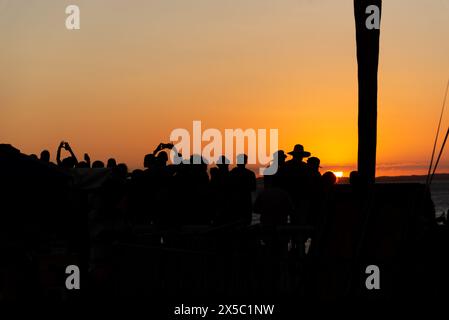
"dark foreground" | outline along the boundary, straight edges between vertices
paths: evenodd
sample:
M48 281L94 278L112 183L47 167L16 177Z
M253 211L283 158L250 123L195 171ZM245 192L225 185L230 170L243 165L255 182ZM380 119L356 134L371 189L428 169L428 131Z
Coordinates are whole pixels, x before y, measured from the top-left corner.
M112 208L103 216L91 217L92 205L88 200L95 194L102 194L108 183L96 185L80 178L81 182L73 184L65 173L18 154L3 154L0 158L1 209L0 220L0 301L102 301L145 300L158 306L162 300L170 308L206 303L224 304L236 301L257 304L273 304L291 301L294 308L299 301L329 301L352 299L363 301L384 301L401 299L445 299L449 298L448 232L447 225L437 225L430 196L422 184L378 184L371 188L355 189L349 185L336 185L330 190L314 224L249 224L238 221L222 223L217 225L164 223L156 224L138 220L128 221ZM79 288L67 288L67 280L72 274L65 269L72 265L78 266L80 274ZM380 288L373 288L372 270L368 266L377 266L380 277ZM87 177L107 176L108 170L87 169ZM173 197L163 204L183 210L182 204Z

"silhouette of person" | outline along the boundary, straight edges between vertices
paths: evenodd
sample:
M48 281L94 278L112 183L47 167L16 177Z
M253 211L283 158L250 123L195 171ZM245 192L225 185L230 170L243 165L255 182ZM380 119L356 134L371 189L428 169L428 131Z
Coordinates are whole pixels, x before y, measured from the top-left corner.
M149 170L150 169L154 166L155 162L155 158L154 154L146 154L144 157L144 166L145 170Z
M194 154L190 156L189 160L180 166L180 170L178 170L174 179L175 183L175 188L173 193L177 195L179 203L183 203L184 212L171 212L176 218L176 222L182 225L205 225L210 224L213 218L213 208L211 206L212 197L209 191L209 176L207 172L207 164L202 156Z
M254 212L260 214L260 224L263 231L262 239L265 245L271 250L276 250L273 252L279 252L280 249L285 246L288 240L280 236L276 231L276 227L288 224L288 216L292 215L294 211L294 206L287 191L278 186L275 179L273 184L270 183L265 185L264 189L258 194L254 203Z
M172 206L168 206L173 185L173 174L172 167L167 166L168 158L168 154L164 149L172 148L174 146L168 142L168 144L160 143L153 152L153 154L145 156L144 163L145 167L147 168L144 173L146 189L147 189L147 197L151 202L151 214L151 218L159 225L166 226L174 224L176 209Z
M89 164L85 161L80 161L76 166L76 168L90 168Z
M319 170L321 168L320 165L320 159L316 157L309 157L307 161L307 165L311 174L312 174L312 177L321 177L321 174Z
M92 168L105 168L104 162L99 160L97 160L92 163Z
M237 166L231 170L230 174L231 178L232 196L232 206L233 208L229 214L230 221L241 221L246 224L250 224L252 220L252 194L256 189L256 177L253 171L246 168L248 157L246 154L239 154L237 157Z
M311 153L306 151L304 151L304 147L300 144L296 144L293 151L287 153L292 156L292 159L288 160L285 164L289 167L296 167L303 168L305 167L305 163L303 161L304 158L306 158L310 157Z
M84 161L81 161L77 163L76 167L79 168L89 168L91 167L91 163L89 155L86 152L84 155Z
M337 180L337 178L333 172L329 171L323 174L322 179L323 186L325 191L330 189L336 184Z
M146 199L144 181L144 171L140 169L136 169L132 171L131 176L129 187L129 198L128 217L132 223L145 224L152 222L145 219L148 217L146 217L144 213L146 208L144 207L145 199Z
M40 155L40 159L41 161L46 163L50 163L50 152L47 150L43 150Z
M307 164L302 160L311 156L310 152L304 151L304 147L300 144L294 145L294 150L288 153L292 158L285 163L284 184L284 188L288 191L295 206L294 214L291 217L291 223L301 225L306 223L306 218L310 210L310 201L309 197L310 189L309 190L310 182L310 176Z
M349 180L350 184L353 188L358 188L360 185L360 179L359 172L357 171L352 171L350 174Z
M167 152L163 151L161 151L157 154L156 159L156 161L155 162L158 168L165 168L167 165L168 160L168 156Z
M257 196L254 206L254 212L261 214L260 221L264 227L274 227L278 225L287 224L289 215L293 214L293 204L287 191L282 188L282 176L284 172L285 162L286 156L284 150L280 150L273 153L272 165L277 166L275 174L264 175L264 190ZM268 172L273 173L270 169Z
M114 158L110 158L107 160L107 164L106 166L107 168L111 168L111 169L116 167L117 165L116 160Z
M211 185L215 188L220 188L220 189L226 186L228 182L229 174L229 166L230 162L224 155L220 156L216 164L216 167L210 169L211 179Z
M136 169L132 171L131 175L131 179L138 179L142 178L143 174L143 170L139 169Z
M209 181L209 177L207 173L207 163L204 158L200 155L193 155L190 157L189 172L191 180L191 183L195 185L200 185L204 186L208 185Z
M320 171L320 159L316 157L311 157L307 159L307 165L309 176L309 184L308 188L309 200L309 211L307 214L306 223L309 225L316 226L318 219L318 215L320 210L323 197L322 179Z
M161 212L164 210L161 198L162 194L160 192L161 188L159 177L160 172L157 167L157 160L155 155L159 147L159 145L153 153L145 154L143 164L145 169L144 170L141 177L136 185L139 188L135 194L134 201L135 215L139 221L147 221L159 224L164 224L170 220L164 218Z
M264 188L276 186L282 186L282 178L286 161L285 160L287 157L283 150L277 150L273 155L273 159L271 165L265 169L264 173Z
M128 168L126 164L124 163L120 163L114 168L113 169L114 173L121 179L123 180L127 179L128 175Z
M232 209L229 205L230 183L230 174L229 167L230 161L223 155L219 157L215 167L210 169L210 173L211 177L210 184L214 199L215 209L215 214L214 223L219 224L226 222L226 215Z
M73 151L68 142L66 142L62 141L58 147L57 152L57 162L58 166L60 166L66 169L74 168L78 163L78 161ZM66 158L64 158L61 162L61 150L63 149L67 150L70 154L70 156Z

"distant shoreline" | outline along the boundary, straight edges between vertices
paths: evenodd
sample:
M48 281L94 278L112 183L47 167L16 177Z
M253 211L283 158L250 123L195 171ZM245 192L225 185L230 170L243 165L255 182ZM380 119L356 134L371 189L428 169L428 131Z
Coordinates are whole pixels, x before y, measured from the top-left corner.
M394 180L395 181L425 181L427 177L427 175L402 175L400 176L384 176L376 177L376 181L381 182L386 182ZM441 180L449 180L449 173L442 173L440 174L435 174L433 179L434 181Z
M389 182L425 182L427 177L427 175L402 175L398 176L382 176L376 177L376 182L380 182L380 183L384 182L388 183ZM449 173L442 173L440 174L435 174L433 180L434 181L445 181L449 180ZM339 179L339 183L346 183L350 180L349 179L348 177L344 177Z
M376 177L376 182L380 183L397 182L425 182L427 177L427 175L401 175L399 176L382 176ZM442 173L440 174L435 174L433 180L434 181L448 181L449 179L449 173ZM342 184L349 183L349 177L343 177L338 179L338 183ZM258 177L257 180L263 180L263 177Z

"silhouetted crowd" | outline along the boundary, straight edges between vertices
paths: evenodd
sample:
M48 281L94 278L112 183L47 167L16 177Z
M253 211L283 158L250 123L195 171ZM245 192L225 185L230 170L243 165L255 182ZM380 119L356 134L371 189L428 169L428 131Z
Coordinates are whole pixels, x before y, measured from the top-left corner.
M76 175L90 168L103 169L104 175L103 184L100 192L89 198L88 207L96 207L95 214L107 219L120 217L125 223L138 224L152 224L163 227L182 225L219 225L235 223L249 225L253 219L253 213L260 214L260 222L265 225L314 225L323 202L337 180L333 172L320 173L320 159L312 156L298 143L290 153L291 159L286 161L287 155L281 150L274 153L271 166L275 166L274 173L263 177L264 189L256 194L257 182L255 173L247 168L248 157L244 154L237 155L235 168L230 169L230 161L224 156L220 156L217 164L208 171L208 163L199 155L191 155L188 161L182 161L178 164L169 164L168 150L173 149L173 144L159 144L155 150L144 157L144 170L136 169L130 173L126 164L117 162L114 158L108 159L106 163L98 160L91 162L89 155L85 153L83 160L79 161L68 143L62 141L57 150L56 161L59 168ZM38 160L52 165L49 151L43 150ZM61 160L62 148L71 155ZM36 155L30 156L37 159Z
M236 165L231 168L231 161L222 155L216 164L209 166L200 155L193 155L177 164L169 162L168 151L183 159L172 144L159 144L154 151L144 156L143 168L129 172L127 165L112 158L105 161L92 161L87 153L80 162L68 142L61 142L56 153L56 163L52 163L50 151L45 150L39 155L26 155L9 145L0 145L0 160L3 214L0 226L0 236L11 285L2 285L11 297L22 295L15 288L28 288L30 281L34 283L30 297L39 296L40 292L51 295L54 274L64 274L64 270L43 272L42 270L75 264L87 271L92 296L111 296L115 286L122 286L140 295L140 290L193 293L210 292L258 292L263 289L265 293L294 292L299 288L318 289L327 288L327 281L320 282L323 275L341 283L334 293L347 286L347 275L342 275L334 257L351 257L360 250L366 254L386 255L421 252L418 247L430 248L422 234L432 234L435 229L434 207L428 189L419 184L393 184L377 185L371 190L366 187L356 171L351 173L348 185L336 186L337 178L332 172L321 173L320 160L298 144L288 153L276 151L263 176L259 178L247 167L248 157L243 154L236 156ZM189 288L203 280L195 290ZM70 154L62 158L63 150ZM54 256L63 260L55 263ZM129 280L135 272L135 280Z

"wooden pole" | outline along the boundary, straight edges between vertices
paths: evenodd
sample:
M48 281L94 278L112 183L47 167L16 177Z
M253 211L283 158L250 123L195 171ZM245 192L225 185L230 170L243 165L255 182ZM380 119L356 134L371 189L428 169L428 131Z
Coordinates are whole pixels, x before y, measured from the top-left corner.
M371 12L367 13L367 7L374 5L379 9L379 24L382 7L382 0L354 0L354 9L356 29L357 56L358 68L358 169L361 181L366 184L372 184L375 182L377 131L377 108L378 78L379 47L380 29L373 28L369 29L367 26L367 19L369 19Z

